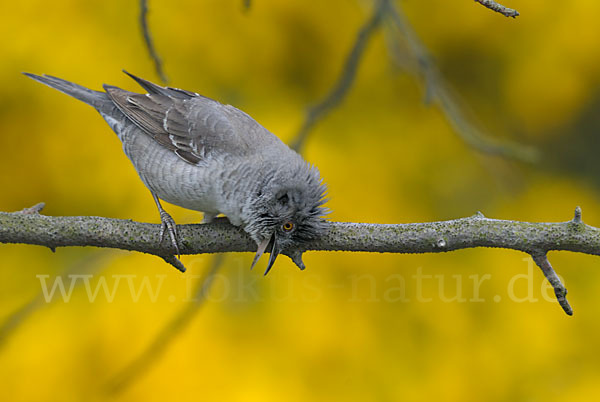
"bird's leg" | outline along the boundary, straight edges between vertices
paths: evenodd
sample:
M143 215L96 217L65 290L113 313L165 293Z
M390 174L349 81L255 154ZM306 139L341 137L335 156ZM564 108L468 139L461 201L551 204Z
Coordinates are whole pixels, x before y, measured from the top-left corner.
M178 243L179 238L177 231L176 224L173 219L163 208L157 195L152 192L153 197L156 204L159 210L161 221L160 240L162 244L165 238L165 234L168 232L172 244L177 253L178 257L180 257L180 251Z

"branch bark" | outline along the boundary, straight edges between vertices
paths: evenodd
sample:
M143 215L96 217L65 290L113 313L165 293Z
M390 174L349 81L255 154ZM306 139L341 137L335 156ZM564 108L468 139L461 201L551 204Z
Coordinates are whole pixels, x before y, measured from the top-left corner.
M479 213L471 217L439 222L399 224L382 224L329 222L328 232L320 239L308 244L301 252L310 250L331 251L354 251L392 253L432 253L479 247L491 247L518 250L531 255L553 287L560 303L568 315L573 313L565 298L566 291L546 257L549 251L562 250L600 256L600 229L585 224L581 219L581 209L577 207L573 220L556 223L537 223L490 219ZM54 217L41 215L28 209L29 214L23 211L11 213L0 212L0 243L19 243L45 246L51 248L71 246L90 246L115 248L152 254L160 257L183 271L183 265L172 256L176 252L168 242L161 244L159 234L161 225L98 217ZM190 224L177 226L182 241L181 254L193 254L231 252L254 252L257 246L243 230L230 224L225 217L208 224Z
M475 2L479 3L485 7L501 14L507 17L511 17L515 18L520 15L518 11L504 6L492 0L475 0Z

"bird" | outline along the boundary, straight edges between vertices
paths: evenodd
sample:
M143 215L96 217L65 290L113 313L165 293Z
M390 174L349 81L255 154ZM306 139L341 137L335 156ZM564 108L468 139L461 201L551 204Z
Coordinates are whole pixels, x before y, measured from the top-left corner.
M306 244L324 235L327 229L325 215L331 212L323 206L326 202L326 186L317 167L307 162L296 152L243 111L194 92L172 87L164 87L122 70L144 89L146 93L131 92L111 85L103 84L104 91L96 91L54 76L23 73L28 77L73 97L95 108L118 137L126 154L142 181L152 194L161 218L160 241L164 243L168 234L174 254L180 255L180 242L175 221L162 207L161 200L188 209L205 213L203 222L210 222L220 214L226 216L230 223L241 228L256 242L257 250L251 265L251 270L266 251L270 254L264 276L270 271L279 253L287 254L301 270L305 268L301 256Z

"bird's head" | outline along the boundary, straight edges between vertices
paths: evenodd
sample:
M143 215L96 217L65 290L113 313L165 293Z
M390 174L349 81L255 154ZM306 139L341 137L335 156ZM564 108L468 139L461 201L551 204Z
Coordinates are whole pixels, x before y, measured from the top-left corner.
M248 204L248 214L249 218L244 228L257 243L258 247L252 266L253 267L265 251L269 252L270 256L265 274L267 274L280 253L287 254L303 270L304 266L301 260L303 245L323 235L326 230L326 223L323 217L329 211L322 206L326 201L325 196L326 188L321 179L318 170L302 161L296 168L288 165L285 169L280 168L267 176L255 193L255 198Z

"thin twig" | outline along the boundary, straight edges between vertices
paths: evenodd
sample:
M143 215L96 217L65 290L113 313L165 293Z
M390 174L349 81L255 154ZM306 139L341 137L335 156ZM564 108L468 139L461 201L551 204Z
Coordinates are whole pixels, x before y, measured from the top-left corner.
M144 40L144 44L145 43L150 56L153 61L156 72L163 84L168 84L168 79L163 70L161 58L159 56L154 46L147 21L148 17L148 7L147 0L140 0L140 24Z
M553 287L557 299L561 307L562 307L566 314L573 315L573 311L566 298L567 290L561 281L548 259L546 252L540 251L531 255L534 261L542 271L546 278ZM582 219L582 210L578 205L575 210L573 219L570 222L573 229L576 230L585 226Z
M401 39L405 41L411 56L415 61L414 66L414 72L421 76L426 88L426 101L436 101L457 134L461 137L463 141L473 148L486 153L527 162L536 162L539 158L539 152L534 148L510 141L497 139L485 133L467 118L458 100L449 89L441 77L433 60L404 15L402 9L389 0L385 0L388 7L386 16L389 16L389 23L386 37L392 59L400 65L406 68L405 52L402 48Z
M385 0L379 0L372 15L359 30L352 48L346 60L340 77L327 95L318 103L308 109L304 120L294 139L291 143L292 149L300 152L311 129L333 109L340 104L351 87L355 78L358 68L359 63L367 44L375 31L380 25L385 9Z
M492 0L474 0L485 7L501 14L507 17L511 17L515 18L520 15L518 11L513 9L508 8Z
M553 287L557 299L560 305L563 309L567 315L573 315L573 311L566 298L567 291L560 279L551 265L545 253L539 253L537 254L533 254L532 257L534 261L542 271L544 275L549 282Z
M222 266L224 258L224 254L217 254L213 259L210 267L204 277L199 280L198 285L194 292L193 302L190 303L162 329L150 345L133 361L124 369L110 381L107 387L107 391L112 394L116 394L124 390L134 381L150 369L152 365L164 352L174 337L180 333L191 321L197 312L205 303L212 284L217 273Z

